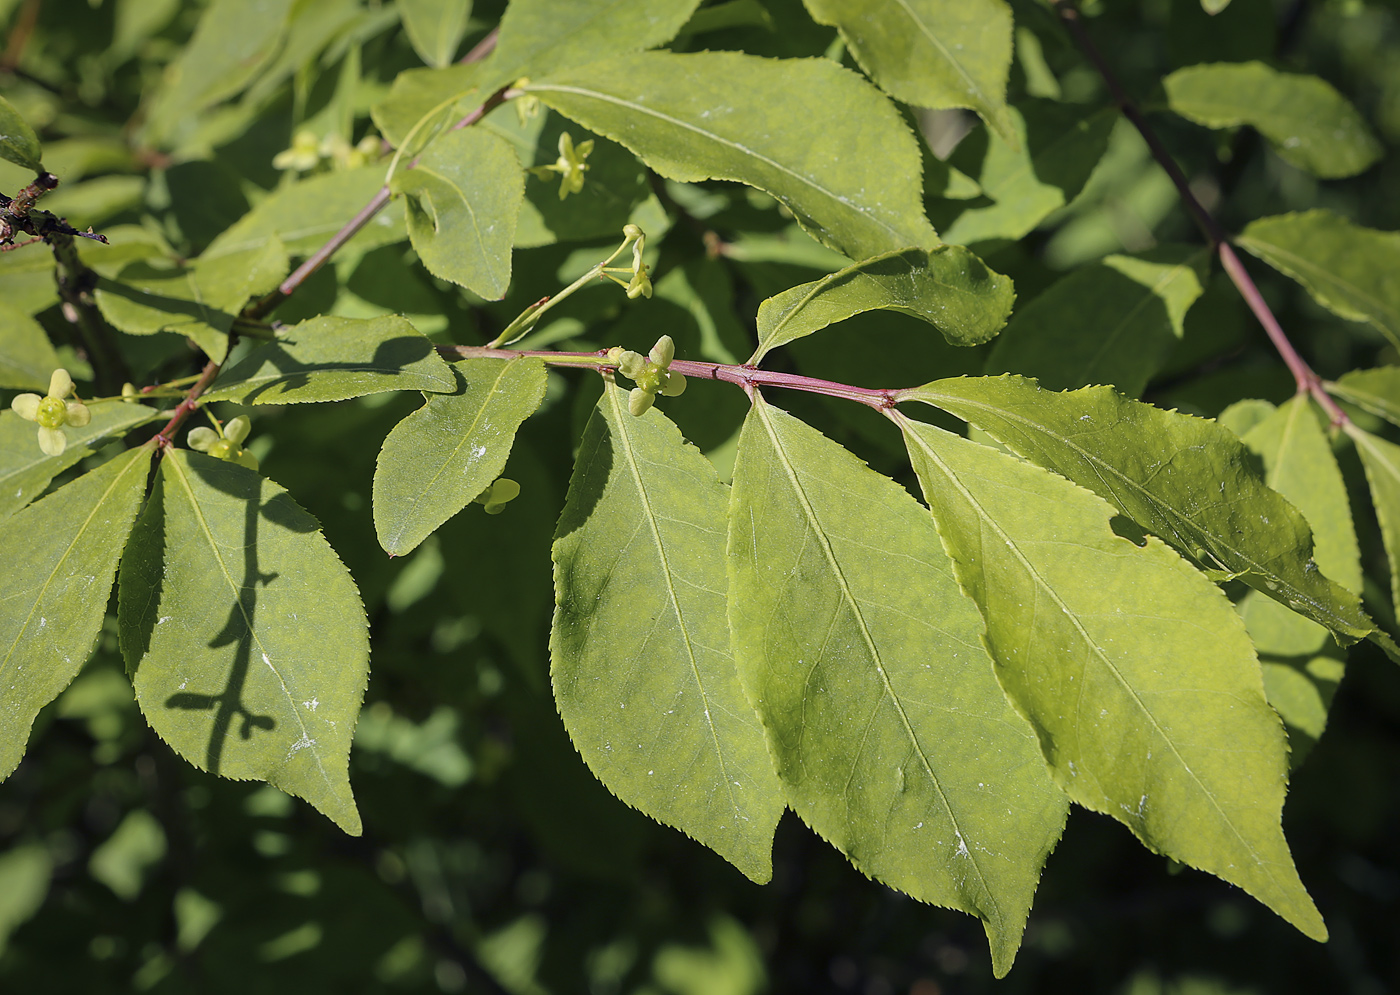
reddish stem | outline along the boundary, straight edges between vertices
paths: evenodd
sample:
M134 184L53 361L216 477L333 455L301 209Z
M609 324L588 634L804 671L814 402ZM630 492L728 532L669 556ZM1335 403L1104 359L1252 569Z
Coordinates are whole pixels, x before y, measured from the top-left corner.
M199 378L174 410L170 419L154 438L158 447L162 449L170 447L173 443L173 435L195 409L198 398L218 374L221 364L210 359Z

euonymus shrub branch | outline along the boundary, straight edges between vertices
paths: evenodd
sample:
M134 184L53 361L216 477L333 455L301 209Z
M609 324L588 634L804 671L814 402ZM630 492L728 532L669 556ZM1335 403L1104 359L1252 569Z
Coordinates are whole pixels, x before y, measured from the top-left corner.
M254 436L263 405L336 402L387 391L418 391L425 400L384 438L372 481L373 527L389 556L407 555L470 504L507 513L522 486L504 474L521 425L546 402L548 367L590 367L602 374L555 533L551 679L558 711L584 761L620 799L712 848L757 882L770 878L773 827L789 807L867 874L917 898L978 916L1000 975L1015 958L1039 876L1073 802L1118 820L1149 848L1240 886L1314 939L1327 935L1280 832L1292 730L1303 744L1321 732L1280 688L1297 689L1259 651L1337 661L1359 639L1395 648L1362 607L1362 564L1337 458L1308 398L1323 405L1363 459L1392 564L1395 559L1396 446L1345 416L1331 395L1394 420L1400 375L1385 367L1323 383L1288 342L1224 236L1095 52L1119 106L1137 123L1296 377L1300 393L1281 406L1247 402L1210 421L1137 401L1203 289L1205 253L1174 245L1085 265L1014 309L1013 282L960 243L1016 242L1077 195L1108 146L1111 113L1044 95L1007 101L1013 17L1001 0L980 0L955 19L934 2L860 12L809 0L811 18L837 27L862 75L830 58L769 59L732 51L650 51L681 37L697 4L680 0L515 0L478 61L401 73L370 115L393 152L385 164L353 166L294 141L279 163L300 173L186 260L149 229L129 228L107 248L70 249L74 230L37 232L84 274L64 301L129 336L176 332L205 355L202 372L82 401L40 327L24 312L2 327L46 367L5 374L20 393L0 423L0 547L16 565L0 587L0 774L19 765L36 715L62 692L93 651L115 576L117 641L149 725L190 763L230 778L259 778L307 801L352 834L362 827L348 781L348 753L368 675L369 641L359 590L310 515L260 469ZM632 309L699 297L658 266L655 246L672 221L648 170L701 210L697 181L734 180L769 194L804 234L768 250L828 274L764 295L746 361L716 334L683 357L668 330L649 328L645 356L602 330L592 351L542 349L554 310L598 283L617 283ZM1354 107L1324 83L1251 64L1187 67L1163 81L1171 111L1214 128L1252 124L1316 176L1352 176L1380 154ZM297 322L265 320L353 247L406 241L428 273L486 302L505 297L516 315L481 347L431 340L403 315L328 312ZM870 388L764 367L774 350L795 356L856 314L899 314L954 347L985 347L988 376L947 377L909 388ZM1374 271L1328 245L1355 238L1395 255L1393 236L1315 212L1256 220L1234 242L1303 284L1322 305L1398 339ZM776 386L873 407L901 442L924 502L815 428L768 402ZM695 401L695 378L738 384L749 402L722 475L667 416ZM589 253L535 302L515 299L515 249L617 236L620 246ZM984 122L945 163L927 159L894 102L971 109ZM1251 113L1255 91L1329 106L1343 136L1275 135ZM199 110L171 90L154 103L146 139L172 145ZM0 155L39 172L42 148L18 112L5 103ZM874 37L927 45L913 83ZM916 416L934 407L1000 444L985 446ZM927 376L894 351L884 369L898 383ZM326 148L374 150L337 131ZM812 106L841 109L814 129ZM1056 7L1087 43L1073 8Z

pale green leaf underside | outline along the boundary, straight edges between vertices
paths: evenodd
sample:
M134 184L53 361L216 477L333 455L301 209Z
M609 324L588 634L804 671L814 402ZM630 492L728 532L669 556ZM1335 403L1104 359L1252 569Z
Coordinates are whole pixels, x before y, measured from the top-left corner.
M56 475L94 452L100 443L156 418L159 413L149 406L114 401L88 404L91 417L89 424L80 428L67 427L63 429L68 444L61 456L48 456L38 447L36 423L24 420L8 409L0 412L0 520L26 505L42 492Z
M43 327L27 314L4 303L0 303L0 388L8 388L46 392L51 373L59 364L55 351Z
M1301 284L1321 305L1349 320L1369 322L1400 348L1400 232L1379 231L1355 225L1346 219L1323 209L1260 219L1251 223L1237 241L1242 247Z
M1386 419L1394 424L1400 425L1400 366L1386 366L1373 369L1350 371L1328 386L1332 393Z
M557 603L551 639L551 670L556 702L576 747L601 781L623 801L709 846L756 882L770 880L772 836L785 804L758 721L744 695L732 655L726 613L725 531L728 491L705 459L655 407L639 419L628 413L626 391L609 384L584 433L573 479L553 549Z
M803 0L816 22L837 26L859 64L881 88L903 102L936 109L957 107L972 109L1007 140L1016 142L1004 99L1012 52L1012 11L1000 0Z
M218 236L205 252L207 258L261 247L271 235L278 237L292 255L308 255L318 249L379 192L383 185L384 167L375 165L314 175L273 192L250 212ZM348 244L354 249L366 249L403 240L405 235L402 201L391 202L362 228Z
M961 246L944 246L934 250L904 249L864 260L814 282L795 287L762 302L758 314L758 347L748 362L756 365L773 349L862 312L878 309L894 310L934 325L952 344L970 346L992 339L1005 323L1015 297L1010 280L990 269L976 256Z
M923 213L918 142L890 102L861 78L825 59L775 61L737 53L708 52L691 54L651 53L623 57L534 80L526 89L564 115L630 149L661 175L677 180L732 179L766 191L788 206L814 238L856 260L904 247L933 248L940 242ZM812 128L811 107L841 107L843 112Z
M410 240L426 268L434 275L467 288L487 299L500 299L506 293L511 271L511 253L524 187L524 177L513 149L502 137L480 129L458 129L441 138L423 153L414 167L396 172L391 185L395 192L407 194L406 217Z
M363 319L326 316L306 320L282 332L281 339L255 349L235 365L223 371L202 400L232 400L246 404L277 404L333 401L392 390L453 391L457 382L446 362L438 356L432 343L400 315Z
M31 727L38 712L68 686L89 657L105 616L118 559L139 509L152 451L141 447L122 454L0 523L0 549L4 550L5 567L0 576L0 708L0 780L9 775L23 758Z
M1282 726L1265 699L1257 658L1238 614L1219 589L1159 540L1148 536L1142 548L1112 532L1110 504L1063 479L999 451L902 418L909 454L963 587L978 604L987 623L986 638L1002 686L1035 728L1056 781L1076 802L1121 821L1149 848L1238 884L1313 939L1326 939L1326 928L1296 873L1280 824L1286 777L1286 746Z
M1362 172L1379 158L1383 150L1357 109L1328 83L1317 77L1279 72L1260 62L1202 64L1177 70L1163 79L1169 108L1187 119L1214 129L1248 124L1258 130L1287 162L1322 178L1342 178Z
M1339 634L1347 642L1375 631L1355 595L1323 575L1313 562L1313 538L1304 519L1284 498L1268 488L1251 464L1249 455L1234 434L1216 423L1143 404L1101 386L1063 393L1043 391L1030 379L1009 377L946 379L903 393L900 399L921 400L966 419L1021 456L1099 494L1136 522L1205 566L1225 570Z
M232 779L260 779L309 802L349 834L359 835L360 822L348 781L348 753L368 674L368 641L365 616L355 585L312 518L275 484L236 464L181 450L171 450L162 459L158 482L122 559L119 593L121 645L143 714L159 736L195 766Z
M1314 538L1314 559L1319 569L1352 593L1362 593L1362 571L1359 548L1346 487L1334 453L1307 395L1295 395L1243 435L1244 444L1264 460L1266 485L1284 496L1308 521Z
M378 458L373 487L374 522L381 546L392 555L403 555L418 546L425 538L484 491L500 475L507 461L518 427L542 402L546 383L544 362L536 358L497 359L470 359L453 364L462 387L453 386L454 393L426 393L424 405L398 423L385 440Z
M426 64L436 67L441 67L451 62L465 32L472 7L472 0L395 0L406 33L414 49Z
M947 228L943 236L949 243L964 244L999 238L1020 239L1052 212L1071 201L1078 194L1107 149L1110 133L1117 118L1117 110L1086 105L1068 105L1045 100L1029 100L1007 110L1017 142L1009 143L994 132L974 133L962 142L949 159L952 165L977 181L984 195L994 203L963 210Z
M1111 383L1128 396L1138 396L1183 334L1184 315L1202 292L1201 271L1205 250L1167 249L1139 258L1114 254L1063 277L1016 313L988 356L987 373L1013 372L1036 376L1043 387L1056 390Z
M1349 433L1361 458L1369 485L1373 505L1380 525L1391 572L1391 587L1393 603L1400 605L1400 446L1372 434L1353 428Z
M34 131L9 101L0 96L0 157L24 168L38 172L42 171L40 144Z
M983 919L998 976L1014 959L1042 864L1059 837L1068 806L1048 776L1031 731L1002 695L980 640L982 624L975 608L959 591L931 520L909 493L803 423L757 398L739 442L730 515L730 616L741 677L764 723L790 806L865 873L921 900L965 911Z

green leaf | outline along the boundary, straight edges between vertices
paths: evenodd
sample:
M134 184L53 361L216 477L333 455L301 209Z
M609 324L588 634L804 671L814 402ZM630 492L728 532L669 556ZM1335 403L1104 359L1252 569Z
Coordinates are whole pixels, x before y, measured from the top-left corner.
M373 485L373 507L376 532L385 551L394 556L406 554L491 485L504 469L518 427L536 410L543 399L546 382L544 362L536 358L498 359L468 359L451 365L461 383L452 393L428 393L423 406L398 423L386 438L378 458Z
M623 57L536 80L524 88L560 113L630 149L661 175L679 181L733 179L768 192L793 211L803 228L823 243L857 260L904 247L934 248L940 243L922 211L920 151L916 140L894 107L867 82L827 60L768 60L737 53L709 52L689 54L651 53ZM811 128L812 106L841 107L843 113Z
M6 568L0 578L0 685L6 688L0 715L0 780L8 776L22 759L35 716L71 682L90 656L105 616L117 562L140 507L153 450L145 447L127 451L0 523L0 548L5 551Z
M60 364L47 334L37 321L0 299L0 387L46 392L51 374Z
M1237 241L1242 247L1301 284L1320 305L1349 320L1369 322L1400 348L1400 254L1400 232L1387 232L1361 227L1324 209L1260 219L1251 223Z
M287 272L288 258L282 243L273 235L254 248L203 256L191 266L162 265L140 258L123 267L115 278L100 277L94 296L103 316L120 330L137 336L169 331L189 337L215 361L222 362L227 352L227 335L239 310L254 296L272 290Z
M1369 485L1372 501L1380 526L1385 547L1391 570L1391 590L1393 603L1400 606L1400 446L1351 425L1347 430L1361 458Z
M34 131L9 101L0 96L0 157L37 173L44 171L41 161L42 154L40 144Z
M1201 0L1201 7L1209 14L1214 15L1219 13L1225 9L1229 4L1231 0Z
M31 315L37 314L59 300L54 279L55 262L52 254L38 245L24 251L11 251L0 253L0 298L12 309Z
M386 96L371 108L372 119L384 138L407 155L414 155L444 127L462 118L473 107L481 105L493 91L484 89L481 84L491 79L491 59L481 62L458 64L432 69L412 69L399 73Z
M407 229L414 248L431 274L465 287L490 300L502 299L510 282L511 253L524 185L523 172L511 146L499 136L473 128L453 131L431 146L412 168L396 172L390 184L395 193L407 194Z
M967 108L975 111L1013 146L1017 142L1004 98L1012 53L1012 11L1002 0L897 0L874 4L861 0L803 0L816 22L837 26L859 65L881 88L903 102L930 108Z
M1015 297L1011 280L987 268L979 258L961 246L944 246L932 251L908 249L887 253L862 261L816 281L796 287L763 301L758 312L759 345L748 363L757 365L770 350L862 312L880 309L897 311L934 325L951 344L973 346L991 339L1003 327Z
M1400 366L1386 366L1368 370L1357 370L1346 373L1337 381L1328 385L1330 392L1400 426Z
M334 401L393 390L454 391L455 381L445 361L438 356L432 343L401 316L389 315L365 319L326 316L310 319L282 331L278 340L258 347L233 366L222 371L202 400L230 400L245 404L279 404Z
M978 201L947 202L941 210L958 214L943 226L945 241L962 245L997 238L1020 239L1053 211L1068 203L1077 195L1108 148L1109 136L1118 114L1114 109L1030 99L1007 110L1019 145L1012 145L993 132L975 131L960 143L950 159L950 164L976 180L992 203L981 207Z
M705 457L655 407L638 418L628 413L626 391L609 384L587 426L553 548L557 604L550 643L552 679L560 714L578 751L602 782L624 802L710 847L758 883L770 880L772 836L785 804L757 719L745 698L733 658L726 614L725 532L728 492Z
M756 398L739 443L730 516L730 617L741 678L760 715L790 804L805 821L842 851L863 872L920 900L964 911L983 919L998 977L1005 974L1015 956L1042 864L1059 837L1068 806L1046 773L1031 731L1002 695L980 640L982 625L974 606L959 591L932 520L908 492L798 420Z
M1015 372L1036 376L1044 389L1071 389L1094 384L1111 384L1130 396L1139 395L1182 337L1185 313L1202 293L1207 251L1168 247L1139 258L1114 254L1063 277L1017 313L993 347L987 362L987 373Z
M12 933L32 917L43 905L50 888L54 861L45 842L31 842L12 847L0 855L0 907L0 954L4 953Z
M1260 62L1202 64L1177 70L1162 80L1170 110L1190 120L1214 129L1248 125L1257 129L1287 162L1322 178L1342 178L1362 172L1382 156L1381 146L1355 107L1328 83L1317 77L1279 72Z
M272 236L279 238L291 255L309 255L318 249L376 195L383 186L384 167L367 166L361 168L318 174L278 189L261 202L250 212L218 236L203 253L209 257L259 248ZM347 245L351 248L363 251L405 239L403 206L399 199L391 202L365 225Z
M900 418L910 455L962 588L976 601L987 623L986 639L1001 685L1034 727L1055 780L1078 803L1123 822L1148 848L1237 884L1313 939L1326 940L1326 927L1297 875L1280 824L1287 769L1286 744L1279 719L1267 705L1257 659L1242 622L1221 591L1159 540L1147 536L1142 547L1115 534L1109 523L1115 512L1107 502L1042 469L925 424Z
M361 825L348 782L348 753L369 670L365 613L351 577L321 534L317 522L274 483L239 465L183 450L169 450L162 459L158 481L122 558L119 588L120 643L142 712L156 733L193 765L231 779L260 779L309 802L349 834L358 836Z
M472 0L396 0L396 6L402 19L403 26L415 51L429 66L442 67L452 62L466 29L472 8Z
M177 131L194 128L197 113L235 94L249 84L277 52L285 32L287 18L293 6L293 0L213 0L203 12L193 37L166 70L146 117L147 141L158 144L174 141Z
M149 406L113 401L88 404L91 422L80 428L68 426L63 429L68 441L61 456L48 456L38 447L36 423L22 419L10 410L0 411L0 519L4 519L26 505L44 491L52 479L64 470L97 451L106 440L124 434L130 429L160 417L160 413Z
M943 380L901 393L900 400L921 400L967 420L1019 455L1097 493L1141 526L1208 567L1228 572L1335 632L1348 643L1376 630L1353 594L1321 573L1313 561L1313 537L1303 517L1281 496L1267 487L1237 436L1215 422L1163 410L1124 397L1102 386L1058 394L1040 389L1032 380L1010 377Z

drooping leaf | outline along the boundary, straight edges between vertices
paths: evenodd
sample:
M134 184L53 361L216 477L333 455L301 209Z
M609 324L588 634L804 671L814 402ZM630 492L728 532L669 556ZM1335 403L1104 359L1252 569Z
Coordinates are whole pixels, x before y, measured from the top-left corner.
M102 626L119 557L138 512L153 451L140 447L120 455L0 523L0 547L5 553L5 568L0 577L0 686L5 689L0 701L0 779L8 777L23 757L33 721L40 710L66 688L87 661Z
M510 145L498 136L475 128L450 132L425 151L413 168L396 172L390 186L397 193L406 194L407 225L411 243L430 273L493 300L503 298L510 280L511 253L524 185L521 167Z
M803 0L817 22L837 26L858 63L882 89L903 102L930 108L967 108L975 111L1003 137L1014 144L1016 140L1004 98L1012 53L1012 12L1002 0L895 0L874 4L861 0Z
M4 519L26 505L39 495L59 473L95 452L103 442L160 416L159 412L149 406L112 401L89 404L90 422L81 428L68 426L63 429L68 443L60 456L48 456L39 448L35 423L22 419L11 410L0 411L0 519Z
M417 127L419 139L456 120L499 88L523 77L552 72L660 45L671 39L691 15L699 0L571 0L563 5L552 0L514 0L502 17L497 45L491 56L479 63L400 72L387 97L372 109L372 116L382 135L399 148ZM417 137L409 149L416 153Z
M0 96L0 157L8 161L37 173L43 171L41 146L34 131L9 101Z
M791 807L865 873L919 899L968 912L984 921L997 975L1005 975L1015 955L1042 864L1059 837L1068 806L1047 775L1033 735L1002 694L980 641L982 625L974 605L960 593L930 517L906 491L803 423L757 398L740 440L730 517L730 617L741 678L762 720Z
M979 258L961 246L945 246L931 251L908 249L887 253L859 262L819 280L793 288L762 302L758 314L759 346L748 362L757 365L770 350L864 311L887 308L932 324L953 344L973 346L991 339L1003 327L1015 296L1009 279L989 269Z
M351 577L320 533L318 523L275 484L242 466L184 450L171 450L162 459L158 481L123 556L119 584L120 643L142 712L156 733L193 765L231 779L260 779L309 802L349 834L358 835L361 825L348 782L348 753L367 678L368 642L364 611Z
M52 371L60 365L53 347L42 326L27 314L14 308L0 298L0 388L45 391Z
M279 238L291 255L308 255L318 249L376 195L383 185L384 166L367 166L315 175L278 189L261 202L250 212L215 238L203 254L208 258L262 247L271 235ZM363 227L348 244L352 248L365 250L405 239L403 205L400 199L392 201Z
M1347 430L1361 458L1369 485L1373 505L1381 528L1382 536L1391 570L1391 589L1393 603L1400 605L1400 446L1359 429L1353 425Z
M381 546L391 555L403 555L418 546L425 538L484 491L503 472L518 426L537 409L543 398L546 382L544 364L537 358L499 359L482 358L454 362L454 393L427 393L424 405L398 423L386 438L376 466L373 488L374 521Z
M624 802L708 845L756 882L770 880L773 831L785 806L759 722L745 698L731 650L726 610L725 523L729 494L710 464L655 407L638 418L627 412L627 392L610 383L585 429L574 475L553 548L557 604L550 643L552 680L559 712L577 749L601 781Z
M438 356L432 343L401 316L388 315L365 319L324 316L304 321L283 331L278 340L256 348L235 365L223 370L202 398L207 401L230 400L245 404L278 404L334 401L392 390L454 391L456 382L446 362Z
M405 31L417 54L430 66L443 67L452 61L466 29L472 8L472 0L395 0Z
M1385 232L1358 226L1326 209L1259 219L1251 223L1237 241L1245 249L1303 285L1318 303L1346 319L1369 322L1400 348L1400 252L1400 232Z
M1395 424L1400 424L1400 367L1386 366L1373 369L1350 371L1328 386L1331 392Z
M1056 781L1075 802L1119 820L1150 848L1237 884L1313 939L1326 940L1326 927L1298 877L1280 825L1288 764L1282 726L1266 702L1256 655L1238 615L1223 593L1158 539L1148 536L1141 547L1111 529L1111 505L1050 472L922 423L900 418L911 459L962 587L976 601L986 621L986 641L1002 687L1032 723Z
M623 57L534 80L525 89L562 114L627 147L663 176L684 182L715 178L740 181L768 192L792 210L803 227L818 240L856 260L904 247L934 248L940 243L923 213L920 184L921 164L916 140L891 104L867 82L827 60L768 60L737 53L709 52L688 54L650 53ZM841 107L843 113L813 130L810 107Z
M943 380L901 393L901 399L924 401L967 420L1021 456L1097 493L1146 529L1204 565L1234 575L1335 632L1345 642L1365 637L1376 629L1360 608L1359 598L1316 569L1311 531L1298 511L1265 484L1236 436L1217 423L1141 404L1102 386L1062 393L1041 390L1031 379L1008 377Z
M1341 178L1363 172L1381 156L1382 148L1355 107L1328 83L1318 77L1278 72L1262 62L1200 64L1177 70L1162 80L1170 109L1188 119L1213 129L1248 125L1258 130L1287 162L1322 178Z
M205 9L191 41L167 69L146 116L147 140L157 144L171 141L181 127L189 127L196 113L241 91L277 53L294 0L214 0Z
M993 132L975 131L960 143L949 160L952 165L977 181L990 204L982 200L947 202L942 210L957 213L950 223L943 224L945 241L962 245L995 238L1020 239L1053 211L1074 199L1109 146L1109 137L1116 118L1116 110L1042 100L1029 100L1007 110L1019 145L1013 146Z
M286 273L288 261L285 249L274 235L254 248L202 257L191 266L159 265L141 258L123 267L115 278L100 278L94 296L103 316L118 329L137 336L170 331L191 338L215 361L223 361L227 352L227 334L239 310L252 296L272 290Z
M1045 389L1059 390L1110 383L1129 396L1138 396L1181 338L1185 313L1203 291L1205 251L1170 248L1137 258L1117 254L1071 272L1018 311L991 350L987 363L987 373L1015 372L1035 376Z

